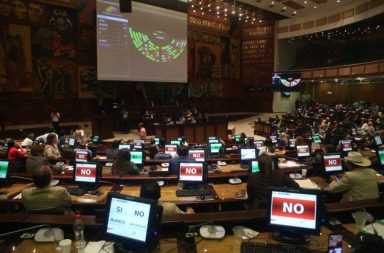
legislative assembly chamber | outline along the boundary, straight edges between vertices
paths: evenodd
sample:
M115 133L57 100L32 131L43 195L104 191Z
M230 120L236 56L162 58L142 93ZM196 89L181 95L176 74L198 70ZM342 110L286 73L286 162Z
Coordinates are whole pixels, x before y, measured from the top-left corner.
M323 253L384 253L384 0L55 0L0 0L0 253Z

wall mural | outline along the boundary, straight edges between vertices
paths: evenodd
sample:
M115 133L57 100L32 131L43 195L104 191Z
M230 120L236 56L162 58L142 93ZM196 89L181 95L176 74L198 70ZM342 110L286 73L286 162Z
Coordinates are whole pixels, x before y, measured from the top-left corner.
M195 44L195 70L197 79L206 78L221 78L221 49L220 45L209 44L205 43L197 42Z
M221 81L220 80L210 79L199 79L201 80L196 80L190 84L189 89L191 90L189 91L191 97L222 97L222 92L223 86Z
M30 31L30 27L22 25L12 24L3 24L0 28L0 82L1 90L6 91L31 91L30 80L32 71L31 52Z
M97 80L97 71L95 66L78 66L78 94L79 98L92 98L101 97L105 98L109 97L113 97L113 85L108 83Z
M74 75L76 71L76 66L72 62L68 61L60 61L52 59L36 58L34 60L34 67L37 74L37 80L38 78L37 86L35 91L35 95L39 97L51 98L56 97L62 97L71 98L75 97L73 88L76 87L76 79Z
M241 41L236 39L231 39L230 42L230 79L240 79L240 73L241 55Z

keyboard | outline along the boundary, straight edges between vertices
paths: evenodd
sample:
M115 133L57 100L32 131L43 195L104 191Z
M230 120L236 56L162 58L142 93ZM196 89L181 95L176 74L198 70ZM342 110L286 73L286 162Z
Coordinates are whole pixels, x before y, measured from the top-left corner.
M87 191L89 190L87 190L80 188L67 188L68 192L72 195L77 196L81 196L89 192Z
M212 195L212 190L210 189L190 189L186 190L177 190L176 192L176 196L178 197L182 197L195 196Z
M310 253L311 251L307 248L294 245L284 244L272 244L268 243L248 242L242 242L241 247L241 253Z

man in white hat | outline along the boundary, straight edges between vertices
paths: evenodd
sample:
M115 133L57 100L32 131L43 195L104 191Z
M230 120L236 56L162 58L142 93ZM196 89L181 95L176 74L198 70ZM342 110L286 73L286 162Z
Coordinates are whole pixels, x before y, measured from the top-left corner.
M378 186L376 173L372 168L368 168L371 164L370 160L364 157L358 152L350 151L346 159L346 165L349 171L344 174L340 181L333 181L329 186L327 190L331 193L344 193L341 200L342 202L358 200L376 198L380 197L379 196Z

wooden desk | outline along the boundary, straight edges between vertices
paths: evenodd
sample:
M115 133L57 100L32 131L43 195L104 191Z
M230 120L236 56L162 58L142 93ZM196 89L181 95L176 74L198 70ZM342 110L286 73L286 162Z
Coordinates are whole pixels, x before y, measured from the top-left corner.
M38 253L55 252L55 244L53 243L38 243L33 240L29 239L26 239L21 242L15 249L12 253L19 253L34 252ZM162 253L173 253L171 252L177 253L178 251L177 239L175 238L171 238L167 239L161 239L159 245L159 251L155 251L157 252ZM71 251L72 253L77 252L74 243L72 239L72 244ZM102 252L107 252L105 251L99 251Z
M5 187L1 188L0 189L1 192L4 192L4 194L0 196L0 199L9 199L15 196L23 190L34 184L31 183L17 183L10 185L9 187Z
M103 194L99 196L95 196L87 194L81 196L77 196L71 195L71 199L72 203L105 203L107 198L108 192L111 192L113 187L109 185L105 185L101 186L97 189Z
M244 190L246 191L246 183L242 183L237 185L223 184L214 184L213 187L217 195L220 200L232 200L236 199L236 193L237 193Z

